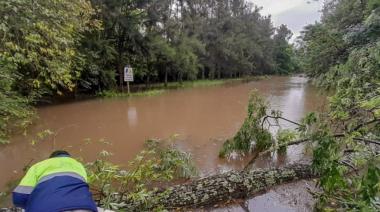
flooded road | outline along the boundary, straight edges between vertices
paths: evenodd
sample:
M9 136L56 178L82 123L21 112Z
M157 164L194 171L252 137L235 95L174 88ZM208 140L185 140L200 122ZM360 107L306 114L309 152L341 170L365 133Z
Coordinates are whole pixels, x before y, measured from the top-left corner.
M316 89L307 83L307 79L300 77L270 77L272 78L253 82L219 86L168 91L162 95L150 97L140 97L125 99L99 99L42 107L38 109L39 118L31 128L26 136L14 136L10 145L0 146L0 191L5 189L7 183L18 178L23 173L22 169L27 164L36 162L49 156L53 149L66 149L74 155L88 161L94 160L100 151L105 150L113 153L109 160L118 164L125 164L141 151L145 140L151 138L166 138L178 133L178 138L175 144L179 149L191 153L202 176L231 169L236 169L244 167L246 161L227 162L218 158L218 152L225 139L233 136L240 127L245 117L249 92L254 88L270 102L273 108L282 110L285 117L297 121L306 113L315 110L319 110L325 101L325 97L319 95ZM302 158L303 148L289 149L286 156L274 160L281 160L281 163L297 161ZM56 134L46 137L32 146L31 142L37 133L47 129L52 131ZM273 160L260 160L256 165L260 167L270 166Z

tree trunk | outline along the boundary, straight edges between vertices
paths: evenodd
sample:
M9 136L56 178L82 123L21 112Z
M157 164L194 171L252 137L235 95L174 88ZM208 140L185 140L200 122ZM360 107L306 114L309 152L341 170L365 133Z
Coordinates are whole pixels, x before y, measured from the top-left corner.
M312 170L310 165L295 164L284 168L259 169L253 170L233 171L222 174L215 175L200 179L198 179L186 184L182 184L171 187L163 191L157 192L154 196L155 198L160 197L158 200L158 204L163 205L166 209L187 208L194 208L204 206L210 206L221 202L225 202L232 199L239 199L248 198L266 191L274 186L302 179L309 179L318 177ZM141 208L144 208L145 202L134 202L126 202L125 211L140 211ZM22 211L15 208L5 208L0 210L0 212L15 212ZM156 201L153 197L151 198L148 197L148 200Z
M178 80L181 85L182 85L183 81L183 74L184 73L180 72L178 74Z
M150 87L150 77L149 73L146 77L146 80L145 85L148 90Z
M121 89L122 93L124 90L124 72L123 59L124 45L126 32L124 28L123 30L119 36L118 37L118 44L117 42L118 51L117 66L118 70L117 70L119 74L119 85Z
M317 177L312 171L310 165L304 165L298 164L283 168L261 169L239 171L241 172L233 171L196 180L189 183L171 187L164 191L161 191L154 195L155 197L160 196L159 203L163 205L166 209L185 208L191 208L203 206L209 206L221 202L227 201L231 199L236 199L247 198L271 188L273 186L301 179L308 179ZM129 202L126 207L127 211L137 211L141 203L134 202ZM164 196L162 192L167 192Z
M168 71L166 66L164 68L165 70L165 74L164 83L165 89L168 85Z
M122 92L124 91L123 83L124 83L123 75L124 75L123 67L121 63L121 58L118 63L119 80L119 85Z

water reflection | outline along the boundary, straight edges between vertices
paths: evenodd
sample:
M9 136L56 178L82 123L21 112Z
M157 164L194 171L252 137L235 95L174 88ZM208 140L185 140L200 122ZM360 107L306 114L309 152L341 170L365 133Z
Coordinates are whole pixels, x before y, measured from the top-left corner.
M136 107L130 106L132 107L128 107L127 113L128 125L131 127L135 127L137 124L138 120L137 111Z

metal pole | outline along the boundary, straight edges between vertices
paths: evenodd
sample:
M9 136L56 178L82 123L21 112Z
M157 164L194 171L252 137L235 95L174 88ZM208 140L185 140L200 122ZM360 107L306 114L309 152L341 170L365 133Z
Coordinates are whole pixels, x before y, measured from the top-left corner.
M127 81L127 84L128 94L130 94L130 90L129 81Z

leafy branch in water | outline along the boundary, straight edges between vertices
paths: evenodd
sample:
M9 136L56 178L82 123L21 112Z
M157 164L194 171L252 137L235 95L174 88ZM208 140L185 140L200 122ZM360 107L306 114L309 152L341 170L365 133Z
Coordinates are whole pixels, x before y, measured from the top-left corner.
M298 135L295 131L287 129L283 130L278 131L276 138L278 143L276 144L278 145L277 148L279 152L285 152L287 148L287 145L289 141L294 141L298 136Z
M282 111L272 110L268 114L269 108L269 104L260 96L256 90L251 92L248 104L248 114L242 126L233 138L226 141L219 153L219 157L233 157L236 155L243 155L251 153L254 151L261 152L270 148L270 147L279 148L283 151L286 149L287 143L294 140L299 137L299 133L291 130L281 130L280 120L296 125L300 129L305 128L305 124L296 122L283 117L282 116ZM276 137L274 139L269 131L271 127L280 127Z
M250 95L248 106L248 113L246 118L241 128L233 138L226 141L223 146L219 153L219 157L227 157L231 156L235 153L242 154L246 154L251 153L254 149L261 150L268 148L271 145L272 137L269 131L261 127L262 119L266 116L267 106L268 108L266 101L262 97L257 94L257 91L252 91Z
M128 202L138 202L140 207L139 210L144 212L153 208L160 209L160 205L158 201L161 197L154 194L162 184L177 179L187 179L197 174L196 168L191 161L190 155L180 151L171 146L163 145L163 142L159 140L148 140L146 143L146 148L142 151L130 162L125 170L111 163L106 160L110 153L106 151L101 151L101 158L91 163L87 164L87 168L89 173L89 181L96 200L101 207L117 210L122 209L126 206Z

